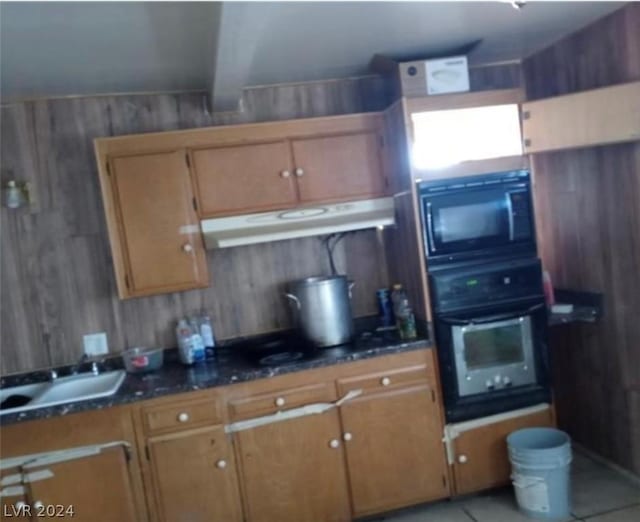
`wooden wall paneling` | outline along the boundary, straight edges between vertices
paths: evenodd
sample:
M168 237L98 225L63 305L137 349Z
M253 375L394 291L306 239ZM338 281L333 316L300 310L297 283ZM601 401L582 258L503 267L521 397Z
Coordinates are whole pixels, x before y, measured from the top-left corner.
M638 402L635 395L640 377L640 353L637 348L640 332L637 311L640 307L640 173L640 143L632 143L539 154L533 157L537 225L540 255L556 286L602 292L604 296L604 316L593 325L565 326L563 335L552 332L552 348L559 424L578 442L639 474L640 439L637 435ZM638 57L640 46L640 4L631 3L618 11L526 60L524 66L528 99L537 99L640 80Z
M40 280L41 268L39 264L38 247L35 234L38 226L38 216L31 212L49 202L37 163L36 140L33 124L33 107L31 103L1 108L0 117L1 133L0 148L1 166L0 175L2 187L10 178L30 182L39 193L39 200L36 207L11 210L2 205L0 209L1 230L0 239L2 286L2 299L0 329L0 366L0 373L6 373L17 367L27 368L47 366L51 363L43 335L39 328L39 303L36 282ZM19 340L23 349L17 349L14 340ZM22 284L29 280L32 284Z
M637 29L640 18L640 4L631 2L625 7L571 35L526 59L523 63L524 84L528 100L534 100L634 81L640 79L640 33Z
M506 62L504 63L498 63L482 65L471 65L469 68L469 74L470 90L474 92L480 91L516 88L522 86L522 68L520 62Z
M106 331L111 354L133 345L175 347L174 327L178 318L205 309L211 314L218 339L259 333L291 326L288 311L280 294L286 280L328 272L326 257L317 237L208 252L207 260L213 285L207 289L118 301L92 144L94 138L146 132L156 132L244 122L318 116L330 109L332 115L382 108L383 85L375 77L327 87L305 85L277 86L244 92L247 99L253 96L255 103L242 113L209 113L205 93L191 93L51 99L2 106L1 174L4 182L9 176L33 182L38 202L33 208L10 212L2 207L2 269L1 280L2 348L0 352L0 375L75 362L82 355L82 334ZM353 298L356 316L376 312L369 295L388 283L383 261L371 262L380 258L374 231L353 233L336 250L337 257L344 255L351 277L360 282ZM265 106L258 94L273 102ZM361 255L367 262L357 262ZM335 97L322 101L321 96Z

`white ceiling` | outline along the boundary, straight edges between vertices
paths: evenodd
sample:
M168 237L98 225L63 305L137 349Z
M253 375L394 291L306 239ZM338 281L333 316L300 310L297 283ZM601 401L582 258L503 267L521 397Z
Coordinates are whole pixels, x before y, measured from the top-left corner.
M519 11L506 2L60 2L0 2L0 85L3 100L43 96L194 89L212 90L216 108L233 108L243 86L345 77L370 73L368 64L375 53L399 57L420 57L440 52L480 38L482 42L470 55L471 64L520 59L624 5L624 2L550 2L530 1Z

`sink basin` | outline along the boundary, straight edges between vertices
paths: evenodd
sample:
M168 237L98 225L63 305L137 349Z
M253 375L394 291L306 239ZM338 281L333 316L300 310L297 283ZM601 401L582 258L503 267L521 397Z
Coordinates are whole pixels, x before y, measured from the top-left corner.
M90 374L81 374L60 378L55 381L47 383L41 383L7 388L0 390L0 402L5 403L5 407L0 410L0 415L25 411L59 404L105 397L112 395L118 390L126 375L125 370L117 370L96 375Z

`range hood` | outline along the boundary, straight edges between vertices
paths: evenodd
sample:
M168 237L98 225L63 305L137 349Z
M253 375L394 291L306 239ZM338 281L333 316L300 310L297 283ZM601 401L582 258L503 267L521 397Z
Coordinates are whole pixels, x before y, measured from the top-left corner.
M207 249L223 248L289 239L394 225L394 198L388 197L375 199L347 202L326 205L303 207L279 211L210 219L201 221L201 227Z

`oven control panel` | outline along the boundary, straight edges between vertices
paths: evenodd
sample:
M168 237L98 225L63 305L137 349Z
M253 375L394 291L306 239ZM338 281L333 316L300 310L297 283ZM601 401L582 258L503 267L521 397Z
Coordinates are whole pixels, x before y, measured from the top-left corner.
M476 267L472 269L461 269L442 271L430 274L430 287L435 310L440 312L480 305L492 304L515 299L543 295L541 266L539 259Z

